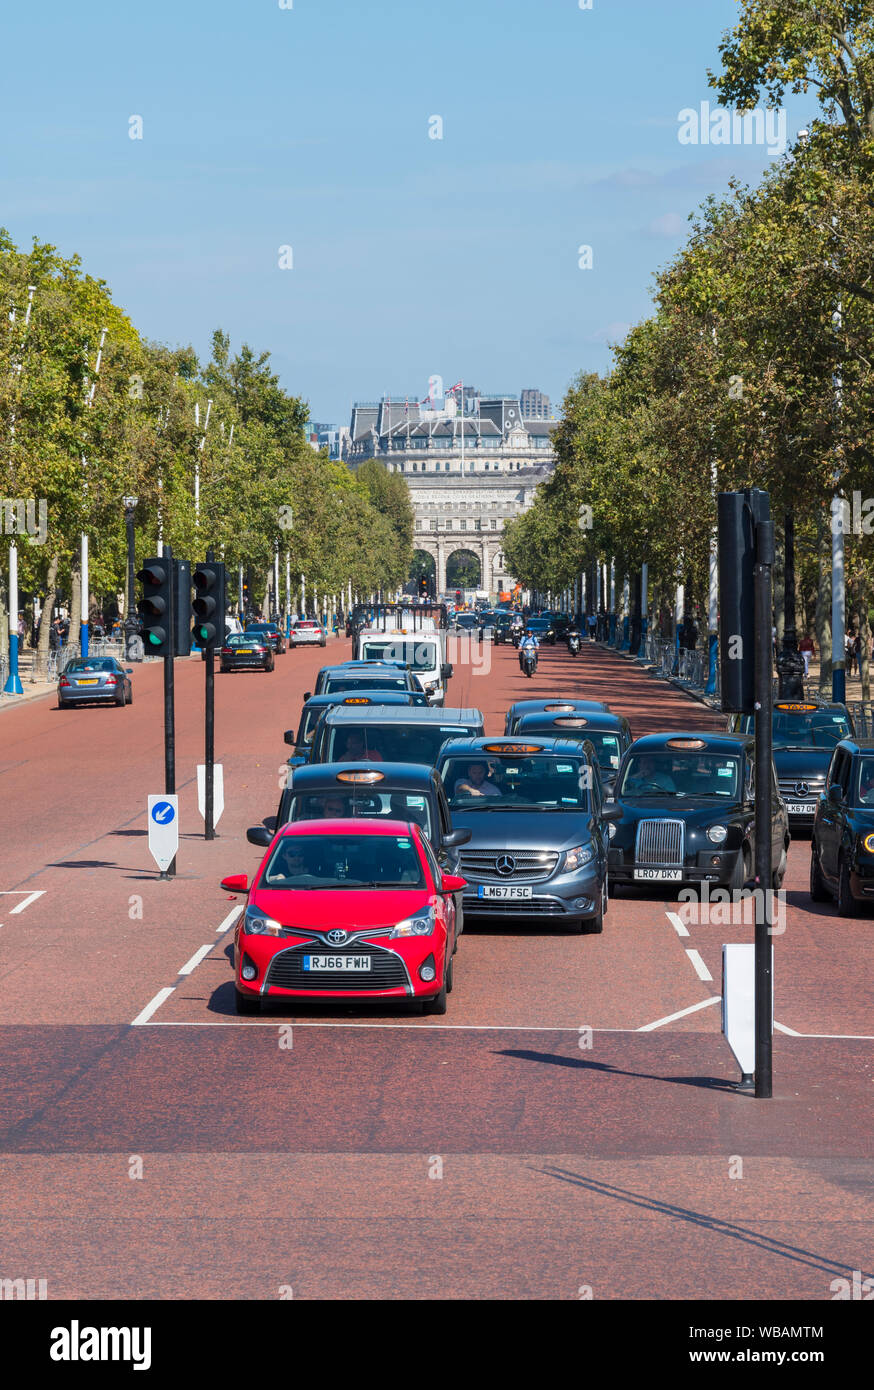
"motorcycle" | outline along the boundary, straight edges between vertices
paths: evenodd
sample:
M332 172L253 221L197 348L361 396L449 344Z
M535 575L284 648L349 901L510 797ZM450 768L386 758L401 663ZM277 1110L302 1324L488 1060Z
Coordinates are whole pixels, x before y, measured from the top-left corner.
M511 635L514 648L518 649L522 638L523 632L522 628L514 628Z
M533 651L527 650L522 652L521 657L521 663L523 672L528 678L532 678L535 673L537 666L537 654Z
M573 630L568 633L567 642L569 653L574 656L579 654L581 647L581 637L578 631Z

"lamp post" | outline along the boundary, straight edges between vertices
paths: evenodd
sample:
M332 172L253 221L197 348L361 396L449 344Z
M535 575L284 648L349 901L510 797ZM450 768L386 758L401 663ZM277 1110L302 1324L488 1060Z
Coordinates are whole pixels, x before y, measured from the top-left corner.
M123 501L126 525L128 574L126 614L124 626L125 640L125 660L130 661L138 661L142 659L142 645L139 638L138 625L135 615L135 593L134 589L135 557L134 514L139 499L134 496L124 496Z

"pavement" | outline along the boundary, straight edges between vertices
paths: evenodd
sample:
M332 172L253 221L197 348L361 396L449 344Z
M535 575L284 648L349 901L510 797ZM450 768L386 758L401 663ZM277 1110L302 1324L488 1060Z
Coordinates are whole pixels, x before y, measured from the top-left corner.
M786 883L785 931L775 937L775 1098L760 1102L733 1089L739 1071L720 1033L721 942L752 940L753 928L663 897L665 889L627 889L610 901L603 936L577 938L540 923L466 930L456 958L454 991L443 1019L358 1002L237 1018L228 950L241 904L220 889L222 876L254 870L261 854L245 841L245 828L276 812L287 751L282 740L321 664L352 654L344 638L325 651L298 650L277 659L275 672L216 676L216 751L224 769L226 807L215 841L204 841L196 804L196 764L203 759L203 663L177 661L177 783L182 831L176 880L162 882L146 848L146 794L162 791L161 667L137 669L132 707L57 711L52 700L25 701L0 720L0 1177L0 1270L47 1280L49 1298L274 1298L289 1285L297 1298L579 1299L583 1287L602 1299L832 1299L831 1281L870 1271L873 1033L871 917L843 921L806 894L810 842L793 841ZM534 680L522 680L513 648L488 646L488 670L457 661L446 704L482 708L488 733L502 733L504 711L515 698L567 695L605 700L631 720L633 732L722 727L722 718L617 653L585 643L579 658L547 647Z

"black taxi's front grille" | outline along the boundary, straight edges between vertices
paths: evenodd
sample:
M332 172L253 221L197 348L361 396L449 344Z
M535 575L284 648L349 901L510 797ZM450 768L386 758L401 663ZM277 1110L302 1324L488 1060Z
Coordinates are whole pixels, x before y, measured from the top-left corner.
M270 963L265 987L313 991L323 990L328 991L345 990L363 992L407 987L408 982L406 970L400 958L392 952L365 946L348 945L335 952L318 943L309 943L304 947L296 947L277 954ZM312 971L304 968L304 957L314 955L338 955L370 958L370 970L350 970Z

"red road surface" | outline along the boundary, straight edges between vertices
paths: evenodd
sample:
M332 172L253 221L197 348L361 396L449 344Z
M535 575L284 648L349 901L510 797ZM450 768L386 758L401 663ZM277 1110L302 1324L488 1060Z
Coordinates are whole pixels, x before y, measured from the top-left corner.
M598 1298L828 1298L831 1279L869 1264L872 1046L872 918L845 922L806 895L808 844L792 844L784 932L776 938L775 1100L759 1103L732 1091L738 1070L719 1032L720 944L752 938L752 926L710 920L644 889L611 900L603 937L575 938L550 927L468 930L462 939L445 1020L357 1005L239 1020L233 1012L228 916L238 904L218 887L225 873L252 870L260 854L245 842L245 828L275 812L289 729L320 665L350 652L342 640L322 652L295 651L277 659L275 674L217 675L216 749L225 771L226 810L215 842L203 842L194 771L202 756L203 663L177 662L177 781L183 830L177 881L162 884L146 849L145 795L162 790L161 672L158 664L137 669L132 708L56 711L50 698L0 712L0 1027L2 1031L0 1267L49 1278L49 1297L274 1297L288 1283L299 1297L568 1297L588 1283ZM488 733L502 732L504 710L515 698L564 694L607 699L639 732L721 726L711 712L617 656L586 645L579 658L546 648L535 680L522 680L513 648L487 648L489 671L458 661L447 703L482 707ZM143 1178L129 1177L131 1155L143 1158ZM238 1191L255 1188L244 1218Z

